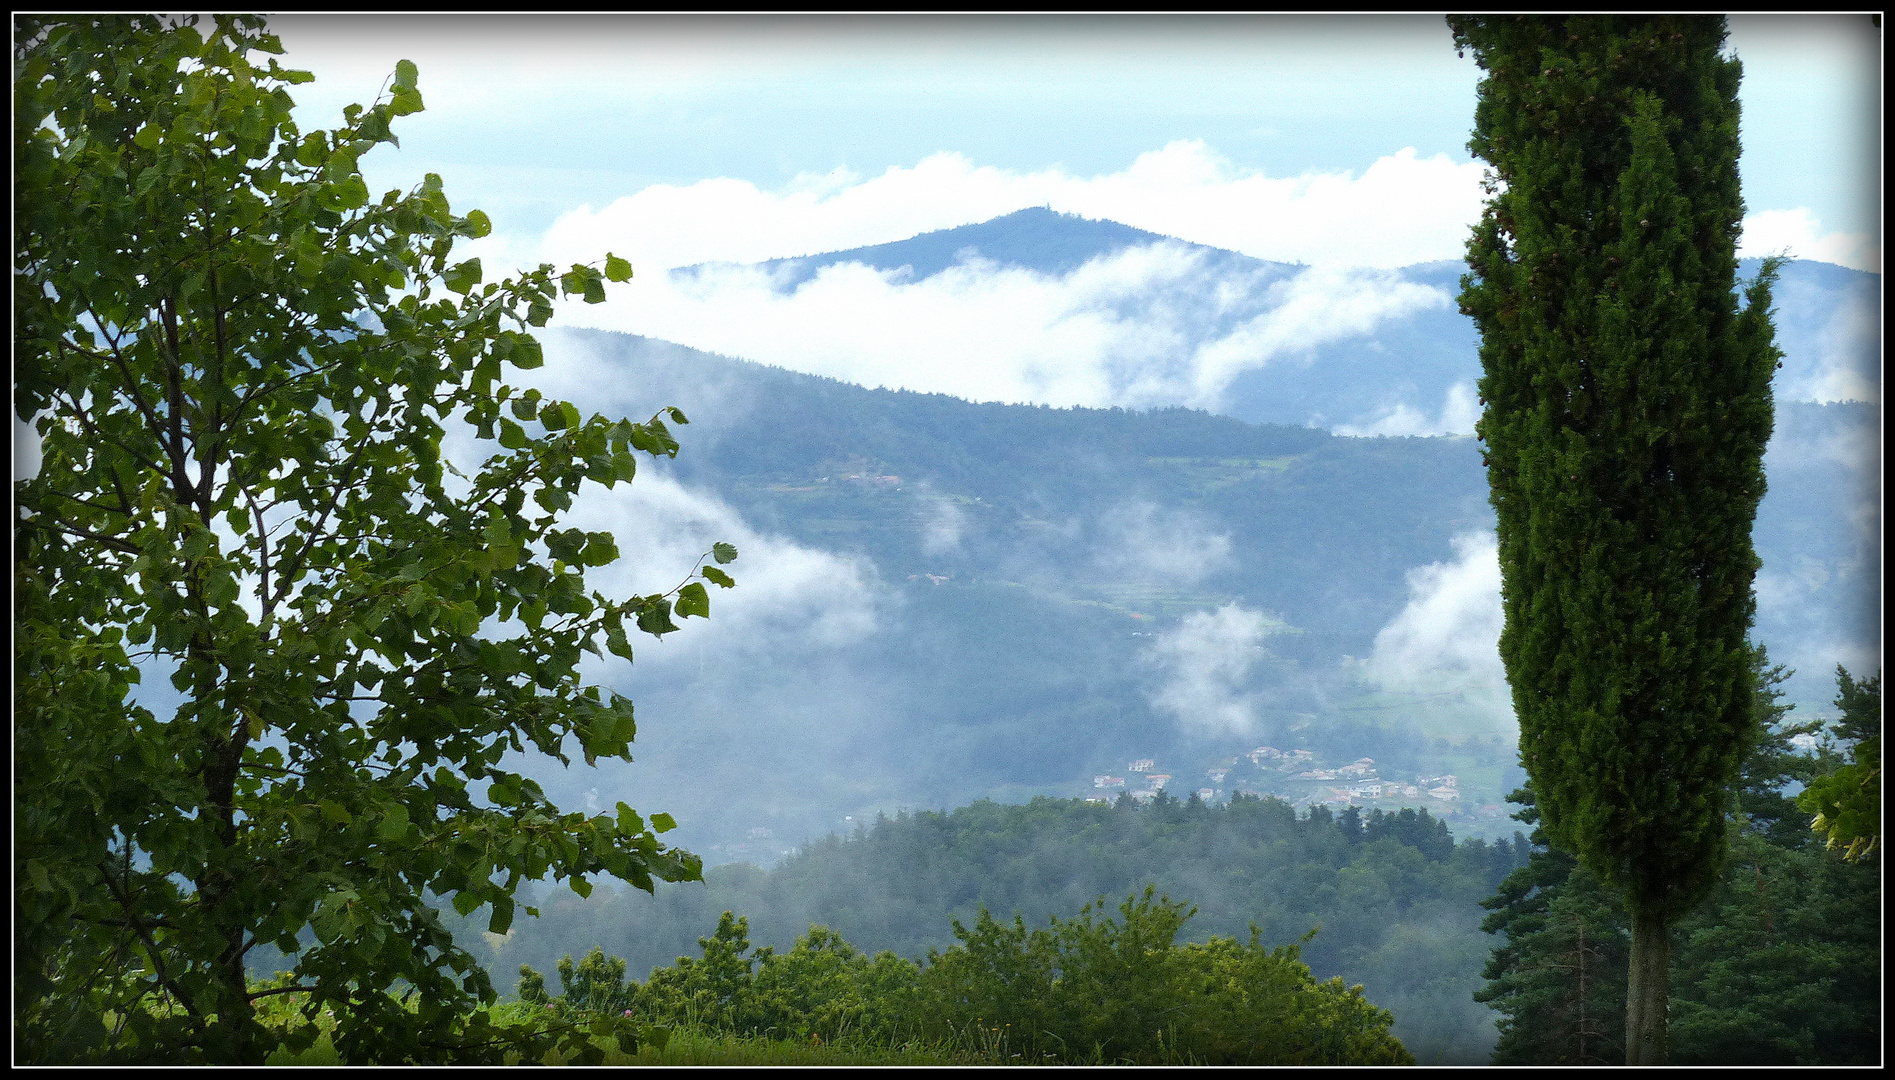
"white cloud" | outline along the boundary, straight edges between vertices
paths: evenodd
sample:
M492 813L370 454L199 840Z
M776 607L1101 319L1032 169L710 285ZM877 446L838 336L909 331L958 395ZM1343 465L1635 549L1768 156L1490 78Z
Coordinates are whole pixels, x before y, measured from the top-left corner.
M1313 269L1269 284L1264 275L1219 270L1200 252L1170 242L1123 249L1056 276L973 258L920 281L853 262L828 266L790 290L782 277L754 266L715 266L690 275L651 275L602 306L564 305L562 320L658 338L867 386L885 385L964 398L1096 407L1219 406L1223 391L1244 371L1303 356L1320 345L1375 332L1382 323L1450 302L1443 292L1382 271Z
M1480 416L1480 408L1473 384L1462 380L1448 387L1439 416L1432 417L1400 400L1382 407L1381 413L1374 421L1361 425L1337 424L1330 429L1336 434L1347 436L1417 436L1472 435Z
M708 621L683 620L678 634L646 645L645 656L670 647L728 649L741 640L751 644L764 637L775 647L826 648L858 642L876 631L881 597L872 566L861 560L806 547L750 528L735 511L711 494L691 489L655 471L643 472L631 486L591 490L575 501L566 527L611 531L625 557L611 566L588 571L588 586L616 596L665 592L681 583L696 561L718 541L732 542L741 554L727 569L739 584L732 590L710 587L712 615Z
M1497 537L1489 531L1454 537L1455 561L1422 566L1406 575L1410 599L1402 611L1377 634L1372 655L1362 666L1366 676L1390 692L1423 694L1459 693L1498 724L1512 723L1510 696L1497 643L1505 620L1501 604Z
M1255 696L1244 691L1252 667L1265 656L1263 639L1285 626L1271 616L1230 603L1212 612L1192 612L1154 642L1147 655L1164 670L1164 682L1151 696L1152 703L1197 733L1247 735L1253 730L1259 713Z
M1263 367L1279 358L1304 354L1320 346L1372 333L1383 322L1452 303L1441 289L1402 280L1391 272L1317 267L1270 286L1268 297L1270 309L1237 327L1233 332L1200 345L1193 356L1192 393L1181 403L1214 410L1225 387L1244 370Z
M952 498L938 495L930 491L923 493L924 506L922 524L922 548L925 555L938 556L959 550L963 535L968 527L968 515Z
M616 598L668 592L686 580L694 565L718 541L733 543L740 558L726 569L739 583L729 590L709 585L711 618L678 620L679 631L660 640L632 636L639 665L701 656L705 652L760 651L775 655L853 644L873 634L895 594L882 587L870 561L811 548L754 528L716 495L681 484L658 461L642 456L635 481L608 489L592 484L582 485L560 527L611 532L622 555L616 563L587 571L587 587ZM612 373L611 365L570 336L556 333L542 336L546 365L536 371L513 373L509 380L582 404L587 412L624 415L631 411L634 388ZM444 442L443 454L471 474L493 446L477 444L467 428L452 425Z
M1796 257L1831 263L1880 274L1880 249L1870 234L1862 233L1824 232L1819 219L1806 206L1785 210L1766 210L1745 216L1738 252L1740 259L1786 253Z
M1411 147L1379 159L1359 176L1347 171L1278 178L1232 164L1199 140L1181 140L1141 155L1121 172L1081 178L1056 167L1033 173L978 166L960 153L943 153L863 179L845 170L800 178L778 191L764 191L748 181L716 177L687 185L653 185L599 209L584 205L562 216L532 247L550 262L593 261L609 248L649 270L715 261L748 262L807 255L905 239L919 233L976 222L1035 205L1112 221L1273 261L1386 268L1461 256L1468 229L1480 214L1480 165L1454 163L1443 154L1422 160Z
M1148 502L1135 502L1115 508L1102 523L1102 540L1095 558L1100 569L1112 580L1190 585L1232 564L1230 534L1212 532L1210 523L1191 513L1174 508L1163 508Z

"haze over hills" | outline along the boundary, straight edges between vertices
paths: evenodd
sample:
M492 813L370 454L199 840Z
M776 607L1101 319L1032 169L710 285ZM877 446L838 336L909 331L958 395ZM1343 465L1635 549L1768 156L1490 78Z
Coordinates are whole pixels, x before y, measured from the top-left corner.
M975 400L1144 408L1186 404L1256 422L1320 426L1342 434L1469 434L1477 414L1478 340L1454 301L1465 266L1457 261L1425 263L1390 271L1346 270L1270 262L1125 226L1031 207L987 222L930 232L899 242L738 267L708 264L672 271L652 309L625 321L596 324L865 385L947 392ZM1801 401L1880 400L1879 275L1799 260L1786 267L1777 293L1779 337L1788 357L1777 382L1780 398ZM1759 260L1745 260L1740 277L1755 275Z
M1497 803L1516 782L1511 717L1494 645L1500 622L1485 479L1472 438L1353 438L1303 426L1256 424L1197 410L1058 409L862 387L625 335L575 330L548 338L549 390L593 408L643 415L675 403L693 418L677 462L643 473L631 496L592 520L665 569L636 580L647 591L716 538L734 539L744 551L737 590L716 596L712 619L640 652L637 668L607 678L640 702L639 764L586 779L575 797L672 808L709 861L769 858L811 835L884 811L1087 792L1094 774L1124 774L1128 760L1152 756L1193 791L1214 763L1260 744L1310 748L1332 765L1371 756L1390 780L1458 773L1464 797L1451 821L1458 834L1512 832ZM1793 689L1806 708L1826 709L1838 659L1857 667L1878 648L1879 522L1873 459L1856 452L1877 435L1874 406L1782 403L1760 524L1759 641L1803 672Z
M642 417L674 404L691 416L677 461L645 465L630 490L581 493L573 524L613 530L628 557L593 578L608 595L670 590L714 540L738 544L737 589L713 596L711 617L638 649L638 664L594 662L586 673L638 702L637 761L564 772L549 762L528 765L562 807L606 810L617 800L677 815L677 841L712 862L772 861L796 845L879 812L1095 793L1091 780L1150 757L1181 795L1206 786L1225 796L1242 778L1209 779L1216 766L1257 746L1308 750L1330 768L1369 756L1390 783L1457 775L1459 798L1430 804L1461 835L1511 835L1501 798L1519 782L1510 705L1494 645L1500 625L1491 514L1475 441L1437 433L1473 420L1474 332L1451 304L1459 263L1353 275L1253 260L1116 225L1032 210L892 244L757 267L700 267L675 273L652 292L700 299L734 338L758 344L751 360L647 337L592 330L546 331L547 365L524 379L589 411ZM1787 687L1804 712L1828 713L1836 663L1872 671L1880 655L1879 278L1820 263L1788 266L1776 305L1786 357L1760 521L1757 640L1800 673ZM1086 387L1138 407L1056 408L868 386L930 383L1044 392ZM1032 345L1038 370L1007 351L1005 310L1014 294L1061 297L1068 313ZM926 353L940 314L1001 313L937 368ZM922 295L951 304L878 341L850 333ZM835 352L798 351L799 307L829 290L842 316L808 332ZM169 681L148 672L139 696L156 707ZM445 452L471 464L482 448L451 438ZM1814 404L1868 386L1870 403ZM1285 795L1332 798L1308 783Z

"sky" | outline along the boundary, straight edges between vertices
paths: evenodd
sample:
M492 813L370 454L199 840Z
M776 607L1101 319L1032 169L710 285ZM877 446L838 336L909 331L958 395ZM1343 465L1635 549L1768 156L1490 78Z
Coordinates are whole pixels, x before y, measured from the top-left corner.
M1478 212L1480 168L1465 151L1480 72L1472 57L1457 57L1443 19L1431 16L985 17L385 17L278 16L286 63L318 76L297 90L299 123L334 125L345 102L371 100L403 57L418 63L427 110L398 124L402 145L363 159L372 187L396 187L438 171L457 205L488 211L507 252L595 259L608 247L647 270L714 260L746 262L887 242L1037 204L1103 218L1267 259L1383 268L1460 256L1467 225ZM1879 271L1880 33L1865 16L1735 16L1728 45L1744 61L1742 169L1750 251L1789 247L1801 256Z

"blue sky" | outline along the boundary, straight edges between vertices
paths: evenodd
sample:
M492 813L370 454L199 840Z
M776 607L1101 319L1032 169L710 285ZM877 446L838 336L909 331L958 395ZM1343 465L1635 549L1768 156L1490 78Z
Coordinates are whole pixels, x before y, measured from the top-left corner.
M288 61L319 76L297 92L304 124L333 124L344 102L370 99L401 57L417 61L428 109L399 126L404 148L367 159L370 180L392 186L440 171L458 205L483 207L516 243L546 237L564 218L640 263L765 258L878 242L992 216L995 206L1028 198L1262 256L1334 263L1350 256L1296 235L1279 240L1228 211L1249 202L1292 219L1376 218L1372 236L1345 240L1369 266L1458 256L1462 228L1479 203L1465 146L1480 70L1457 55L1439 16L1169 17L377 17L279 16ZM1745 61L1743 177L1753 243L1879 271L1880 34L1865 16L1736 16L1729 45ZM1246 183L1348 179L1348 185L1322 204L1241 199ZM900 186L877 181L944 157L957 164ZM1131 172L1146 157L1144 181L1107 195L1104 182ZM612 204L644 194L642 212L599 218ZM744 238L721 235L723 222L740 224ZM752 218L796 219L758 230ZM1384 185L1362 183L1380 163ZM1177 204L1204 204L1195 218Z

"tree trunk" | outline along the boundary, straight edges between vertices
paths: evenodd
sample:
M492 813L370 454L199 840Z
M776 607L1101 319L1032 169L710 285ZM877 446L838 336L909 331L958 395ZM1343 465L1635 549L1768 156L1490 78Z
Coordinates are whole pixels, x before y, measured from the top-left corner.
M1626 1061L1627 1065L1664 1065L1667 1055L1668 954L1669 950L1668 927L1663 917L1633 909L1631 913L1631 941L1627 998Z

